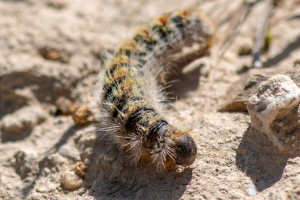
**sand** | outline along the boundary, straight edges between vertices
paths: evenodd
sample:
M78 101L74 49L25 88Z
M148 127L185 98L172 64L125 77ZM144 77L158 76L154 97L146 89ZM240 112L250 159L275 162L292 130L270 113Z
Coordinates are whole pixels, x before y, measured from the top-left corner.
M251 55L239 56L241 49L246 49L252 46L256 27L264 10L263 3L256 3L241 27L240 32L217 65L214 65L220 57L220 50L230 22L226 19L234 14L242 2L238 0L233 1L159 0L147 1L111 0L70 1L64 0L1 0L0 5L0 59L1 103L0 123L1 128L0 159L0 199L75 199L79 200L106 199L300 199L300 158L279 152L264 135L249 131L250 118L247 112L217 112L227 100L228 89L239 82L245 65L250 66ZM173 85L172 89L178 100L168 104L178 113L179 120L193 129L192 135L198 145L198 156L193 165L187 169L148 175L148 169L118 166L123 174L114 173L114 169L99 169L97 162L102 146L96 138L95 126L76 125L70 115L58 115L55 101L62 96L77 104L81 104L87 101L97 79L97 74L102 71L107 56L121 42L132 35L136 28L148 23L151 18L175 9L188 7L201 8L215 26L217 41L211 50L211 54L185 69L179 78L181 82ZM271 70L292 69L300 54L299 1L288 1L279 6L272 17L270 29L272 36L269 50L262 56L262 62ZM83 161L87 166L86 177L82 186L78 189L68 190L61 185L61 176L75 167L77 161Z

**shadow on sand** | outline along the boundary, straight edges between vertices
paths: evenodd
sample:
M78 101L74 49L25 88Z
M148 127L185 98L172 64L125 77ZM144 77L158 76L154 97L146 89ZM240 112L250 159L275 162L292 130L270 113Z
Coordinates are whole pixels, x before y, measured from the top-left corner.
M91 162L87 170L85 187L89 188L88 193L98 199L167 199L180 199L184 192L186 187L190 182L192 178L192 169L188 168L179 173L174 170L170 171L164 171L158 172L153 165L134 166L130 164L130 158L127 153L119 149L106 140L98 138L93 150L90 160ZM118 157L114 160L109 162L103 160L104 155L115 155Z
M280 152L266 136L253 129L250 126L245 133L239 146L237 150L236 157L236 164L239 169L244 172L250 177L256 187L257 191L262 191L270 187L274 184L281 179L284 169L287 163L288 159L300 155L292 155L287 152Z

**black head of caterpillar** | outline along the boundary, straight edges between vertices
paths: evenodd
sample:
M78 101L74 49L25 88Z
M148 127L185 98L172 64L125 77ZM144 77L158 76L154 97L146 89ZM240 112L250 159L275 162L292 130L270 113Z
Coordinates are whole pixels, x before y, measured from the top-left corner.
M177 165L181 165L186 166L190 165L195 161L197 154L197 146L195 142L191 136L187 133L183 132L176 132L171 135L171 138L174 138L174 143L175 143L174 147L176 156L175 158L175 162Z

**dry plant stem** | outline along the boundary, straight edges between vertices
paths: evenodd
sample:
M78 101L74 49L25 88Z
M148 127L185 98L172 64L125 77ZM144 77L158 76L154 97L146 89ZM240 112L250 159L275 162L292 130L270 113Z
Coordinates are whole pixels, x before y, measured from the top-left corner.
M240 32L242 26L245 21L249 15L253 7L259 0L252 3L250 3L245 0L237 10L230 20L230 24L226 32L224 39L220 48L220 52L218 56L218 58L216 62L216 66L217 66L224 55L225 53L234 41L237 36ZM220 25L222 23L221 21Z
M255 42L254 46L252 50L253 61L252 62L252 67L262 67L262 62L261 64L260 57L261 51L264 45L265 37L267 29L270 19L272 11L274 7L273 2L273 0L267 0L266 5L266 12L264 12L261 18L263 19L258 24L256 35L255 38Z

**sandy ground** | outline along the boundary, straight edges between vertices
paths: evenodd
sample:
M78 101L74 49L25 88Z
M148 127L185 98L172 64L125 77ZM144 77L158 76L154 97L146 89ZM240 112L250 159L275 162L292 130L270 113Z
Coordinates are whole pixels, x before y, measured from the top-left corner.
M242 48L251 47L256 26L264 10L263 3L256 4L241 28L241 33L226 52L218 65L212 67L219 57L220 47L230 21L225 19L235 13L241 2L229 0L220 1L170 0L137 1L121 0L91 0L87 1L75 0L0 0L0 30L1 130L0 157L0 199L76 199L80 200L101 199L300 199L300 158L279 152L264 135L248 131L250 119L247 113L237 112L217 112L226 102L228 89L240 79L243 67L251 62L251 56L238 56ZM107 53L112 51L119 42L131 36L135 28L148 23L151 18L175 9L188 7L201 8L208 16L217 29L216 33L219 42L215 44L211 51L211 56L199 60L196 65L187 68L180 79L180 84L175 84L173 88L178 100L169 104L177 111L181 121L193 128L193 136L198 146L198 156L194 164L189 169L157 174L146 169L117 166L107 169L99 168L98 157L106 146L97 141L94 126L75 125L71 116L57 115L55 102L61 95L78 104L86 102L97 80L97 75L103 68ZM271 31L272 37L270 49L262 58L265 65L271 69L293 69L294 63L299 58L300 36L299 20L300 4L293 1L287 1L277 8L271 22ZM87 166L86 177L82 187L74 190L68 190L61 185L61 175L74 168L76 161L83 161Z

